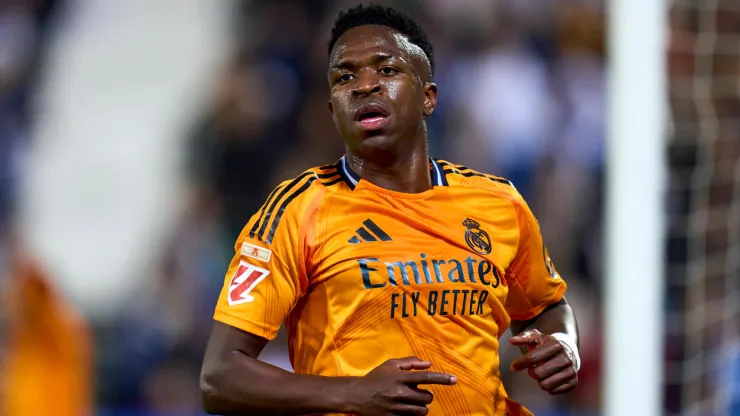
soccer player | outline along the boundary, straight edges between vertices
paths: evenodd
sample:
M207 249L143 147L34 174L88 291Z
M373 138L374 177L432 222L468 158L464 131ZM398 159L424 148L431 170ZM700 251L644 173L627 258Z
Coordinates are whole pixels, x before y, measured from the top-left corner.
M564 298L566 286L548 257L536 220L515 188L506 180L428 156L425 119L434 113L438 88L433 82L434 58L431 45L417 23L406 15L382 6L358 6L338 15L329 46L328 78L330 90L329 112L346 144L346 154L334 164L310 169L277 187L242 230L215 312L215 324L203 363L201 382L204 407L210 413L287 415L340 413L366 415L530 415L529 411L507 398L499 373L499 337L509 326L516 335L510 341L526 353L512 363L513 370L526 370L550 394L566 393L578 383L577 329L574 314ZM292 373L259 361L257 356L283 323L287 326Z

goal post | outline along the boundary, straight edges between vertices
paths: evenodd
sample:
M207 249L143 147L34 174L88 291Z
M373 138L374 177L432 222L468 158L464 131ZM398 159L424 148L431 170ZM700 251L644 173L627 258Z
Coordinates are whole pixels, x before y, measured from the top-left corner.
M663 361L662 347L663 343L664 209L666 171L666 90L665 37L667 30L667 5L665 0L613 0L609 2L608 110L606 206L605 331L604 353L605 361L604 403L606 416L649 416L661 414Z

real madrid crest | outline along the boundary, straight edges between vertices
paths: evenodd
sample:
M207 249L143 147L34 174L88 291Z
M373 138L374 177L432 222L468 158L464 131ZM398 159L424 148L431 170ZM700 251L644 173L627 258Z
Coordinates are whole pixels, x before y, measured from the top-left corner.
M472 219L466 218L462 223L466 228L465 235L465 239L470 248L479 254L484 255L490 254L492 249L491 246L491 241L488 233L480 228L480 224L476 221Z

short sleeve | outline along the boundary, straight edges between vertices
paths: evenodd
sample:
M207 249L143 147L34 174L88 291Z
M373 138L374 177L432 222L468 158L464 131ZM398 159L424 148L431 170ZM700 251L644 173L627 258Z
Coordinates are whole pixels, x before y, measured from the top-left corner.
M537 316L548 306L558 302L562 299L567 287L566 283L557 272L543 242L538 222L525 202L520 196L515 202L518 218L520 237L515 257L507 271L509 286L509 291L505 307L511 318L515 320L528 320Z
M305 294L308 284L306 268L307 248L306 240L316 217L309 207L310 192L303 192L311 184L310 180L300 187L285 183L278 187L270 196L265 204L251 219L244 228L235 244L235 253L229 265L215 310L214 319L267 339L274 339L281 325L301 297Z

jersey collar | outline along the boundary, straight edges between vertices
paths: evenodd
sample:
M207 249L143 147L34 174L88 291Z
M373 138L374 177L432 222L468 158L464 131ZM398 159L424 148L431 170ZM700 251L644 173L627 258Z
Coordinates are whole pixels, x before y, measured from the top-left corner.
M352 171L347 162L345 154L337 163L337 167L340 174L351 189L354 189L359 182L361 178L356 172ZM446 177L437 161L433 158L429 158L430 174L432 182L432 186L449 186Z

